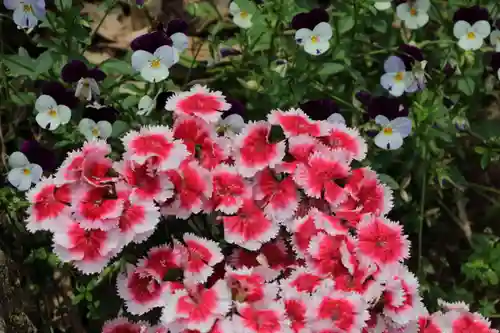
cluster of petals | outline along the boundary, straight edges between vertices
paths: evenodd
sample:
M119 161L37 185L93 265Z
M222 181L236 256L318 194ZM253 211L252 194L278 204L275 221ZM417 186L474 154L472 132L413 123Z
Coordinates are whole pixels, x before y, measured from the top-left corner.
M220 130L221 116L228 109L222 93L198 86L189 91L175 94L166 104L173 113L173 126L150 126L128 132L122 139L124 150L119 161L111 159L112 148L105 141L89 140L81 149L70 153L54 175L41 181L29 192L28 229L32 231L45 230L53 233L54 251L63 261L70 262L84 273L98 273L130 243L142 243L153 234L175 229L168 243L151 249L144 258L126 266L117 278L116 287L127 313L140 316L156 308L162 313L157 324L133 323L122 317L106 323L102 332L256 332L337 333L410 331L420 325L435 325L437 332L459 332L463 328L485 327L484 332L494 332L487 321L459 306L450 305L448 310L430 316L419 295L418 281L403 263L408 259L410 244L400 223L389 220L387 216L392 206L391 192L370 168L354 166L366 156L366 144L358 132L344 124L311 119L300 109L274 110L268 120L246 123L239 134Z

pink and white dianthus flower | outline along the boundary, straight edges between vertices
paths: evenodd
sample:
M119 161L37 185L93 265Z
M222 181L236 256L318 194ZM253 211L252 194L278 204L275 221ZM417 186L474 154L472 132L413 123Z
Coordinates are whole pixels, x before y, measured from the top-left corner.
M273 168L280 163L285 155L285 150L286 146L284 141L273 143L269 142L269 137L271 129L271 125L263 121L251 122L244 127L241 133L235 137L233 150L236 166L241 175L245 177L252 177L259 171L269 167Z
M252 194L252 188L248 183L237 171L234 167L222 164L212 170L213 184L213 191L211 199L211 204L215 210L228 214L235 214L242 206L245 198L251 198Z
M278 125L282 128L285 135L288 138L300 135L309 135L313 137L319 137L328 134L328 123L321 121L313 121L300 109L291 109L285 112L281 110L272 110L268 117L267 117L270 124L274 125Z
M124 157L141 165L152 159L154 164L159 171L164 171L176 169L189 155L185 145L179 140L174 139L171 129L166 126L152 126L148 127L143 127L138 131L130 131L122 138L122 142L126 150Z
M28 216L25 221L27 222L26 228L31 232L42 230L48 230L55 231L70 220L69 217L72 211L70 206L72 194L72 187L69 185L57 186L53 177L43 178L38 184L27 192L26 197L30 205L27 210Z
M314 198L319 198L323 197L329 203L334 206L338 205L346 199L346 194L342 186L337 183L342 182L348 177L350 169L349 165L350 161L348 154L343 150L337 150L329 152L316 152L311 155L307 164L302 164L298 166L294 174L294 180L308 195Z
M146 333L150 328L148 323L140 321L138 322L130 322L127 318L123 317L118 317L114 319L105 322L102 329L102 333Z
M186 115L198 117L209 123L216 123L220 118L223 111L227 111L231 108L231 104L227 103L225 98L220 91L212 91L205 86L195 85L189 91L179 92L170 97L166 102L165 109L169 111L173 111L175 115Z
M164 291L169 287L168 283L163 281L152 274L148 270L141 266L137 267L129 264L126 268L126 271L121 273L117 278L116 283L118 294L124 301L128 312L135 315L141 315L153 309L154 308L163 306L164 302L162 298Z
M245 199L241 208L236 213L234 216L226 216L222 217L222 221L224 228L224 238L227 242L238 245L249 250L257 250L261 247L263 243L267 242L276 236L279 230L279 226L275 223L266 217L261 208L251 199Z
M181 252L181 266L184 270L184 283L189 285L205 283L214 270L213 267L224 259L224 257L219 246L216 242L195 235L190 233L185 233L183 237L185 245L174 239L174 250Z
M347 151L352 159L359 161L363 161L367 153L367 146L366 142L357 129L347 127L345 124L339 123L330 124L326 135L322 136L320 139L321 142L333 150L337 150L341 149Z
M115 229L107 231L98 229L88 230L81 227L79 223L75 221L69 222L64 230L59 230L53 234L53 250L63 262L70 262L82 272L86 274L98 273L103 269L111 258L119 249L119 232Z
M394 222L382 217L366 216L357 226L357 249L358 253L380 266L395 264L409 257L410 244L406 236L403 232L403 228L401 224Z
M165 202L162 206L161 211L163 215L175 215L177 218L186 219L192 214L196 214L209 206L209 200L212 195L213 183L211 173L207 170L200 166L196 160L184 161L177 170L171 170L166 172L174 188L174 196Z

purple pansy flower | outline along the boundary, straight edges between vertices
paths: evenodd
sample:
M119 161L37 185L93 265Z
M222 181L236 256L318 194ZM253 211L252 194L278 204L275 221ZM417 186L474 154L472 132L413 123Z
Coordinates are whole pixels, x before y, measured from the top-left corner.
M59 82L55 81L46 81L42 83L41 92L42 95L48 95L52 97L56 101L58 105L65 105L71 109L76 108L79 102L72 90L67 89L64 85Z
M454 26L453 29L454 36L458 39L458 45L465 50L479 50L483 44L484 39L488 37L491 31L490 17L487 9L476 5L474 6L461 8L456 11L453 17Z
M84 98L87 100L96 99L100 94L100 90L97 82L105 79L106 74L97 68L88 68L86 64L79 60L72 60L63 67L61 72L61 76L64 81L72 84L76 83L75 96Z
M401 96L405 92L411 92L413 87L413 77L412 72L407 70L405 64L402 59L396 56L389 56L384 63L385 74L382 75L380 79L380 84L392 95L397 97Z
M167 25L161 24L158 25L155 31L142 35L134 39L131 43L131 47L133 51L142 50L153 54L158 48L165 45L174 47L179 52L181 52L188 47L188 39L186 35L188 27L187 23L184 21L179 19L175 19L170 21Z
M427 63L422 52L418 47L411 45L407 44L403 44L397 49L398 57L402 60L405 65L406 69L412 73L413 82L407 90L407 92L413 92L425 89L426 84L427 80L425 71Z
M332 28L329 23L329 15L325 10L317 8L308 12L297 14L292 20L292 28L296 30L295 39L297 44L304 47L304 50L311 55L319 55L324 53L329 49L330 45L329 41L333 36Z
M25 155L31 163L37 164L41 166L44 171L51 172L55 170L59 164L59 163L52 149L48 149L43 146L37 141L33 139L29 139L31 140L26 140L22 143L20 151L25 154Z
M233 48L227 47L222 47L219 52L221 57L222 58L226 57L231 56L241 55L241 51L238 50Z
M44 0L4 0L3 2L5 7L10 10L13 10L13 21L17 24L18 28L23 29L32 29L37 25L39 20L45 17L46 13Z
M369 93L365 91L361 91L356 93L356 97L363 107L367 112L368 119L375 119L378 115L382 115L386 117L390 120L400 117L407 117L409 113L408 103L404 99L400 97L398 98L382 96L374 96Z
M334 100L330 99L318 99L316 100L311 100L304 103L299 104L299 108L303 110L311 119L316 120L325 120L334 114L338 114L340 110L338 106Z
M106 121L112 124L116 121L119 111L114 108L110 106L101 105L97 103L86 105L83 111L82 118L90 119L96 122L102 121Z

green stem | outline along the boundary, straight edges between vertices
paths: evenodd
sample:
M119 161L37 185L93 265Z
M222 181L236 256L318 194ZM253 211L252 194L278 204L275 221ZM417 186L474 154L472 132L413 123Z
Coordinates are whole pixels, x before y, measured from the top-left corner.
M420 206L420 216L418 238L418 267L417 271L420 277L422 266L422 247L423 233L423 229L425 209L426 192L427 184L427 167L424 162L424 171L422 179L421 199Z

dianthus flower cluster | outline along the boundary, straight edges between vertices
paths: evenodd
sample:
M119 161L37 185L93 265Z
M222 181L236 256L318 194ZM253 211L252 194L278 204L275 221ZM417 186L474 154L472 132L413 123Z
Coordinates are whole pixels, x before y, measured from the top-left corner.
M118 161L111 159L112 147L100 139L87 141L81 149L70 153L54 175L39 182L27 195L30 204L27 228L32 231L47 230L53 232L53 249L62 261L71 263L83 273L98 273L130 243L143 243L154 233L163 234L168 242L150 249L146 256L119 274L115 285L128 313L139 316L155 308L161 308L161 316L155 326L145 322L133 323L122 317L106 322L103 333L131 332L270 333L444 332L494 332L488 321L461 304L441 303L443 311L429 314L421 300L418 281L403 263L409 256L410 244L401 224L386 217L392 206L392 193L369 167L360 166L367 152L367 145L357 130L342 123L311 120L301 109L273 110L265 121L249 122L236 131L222 121L222 114L231 107L222 94L201 86L195 86L189 91L176 93L167 100L165 108L172 111L172 126L152 126L130 131L122 137L123 153ZM167 234L175 225L196 226L192 231Z

